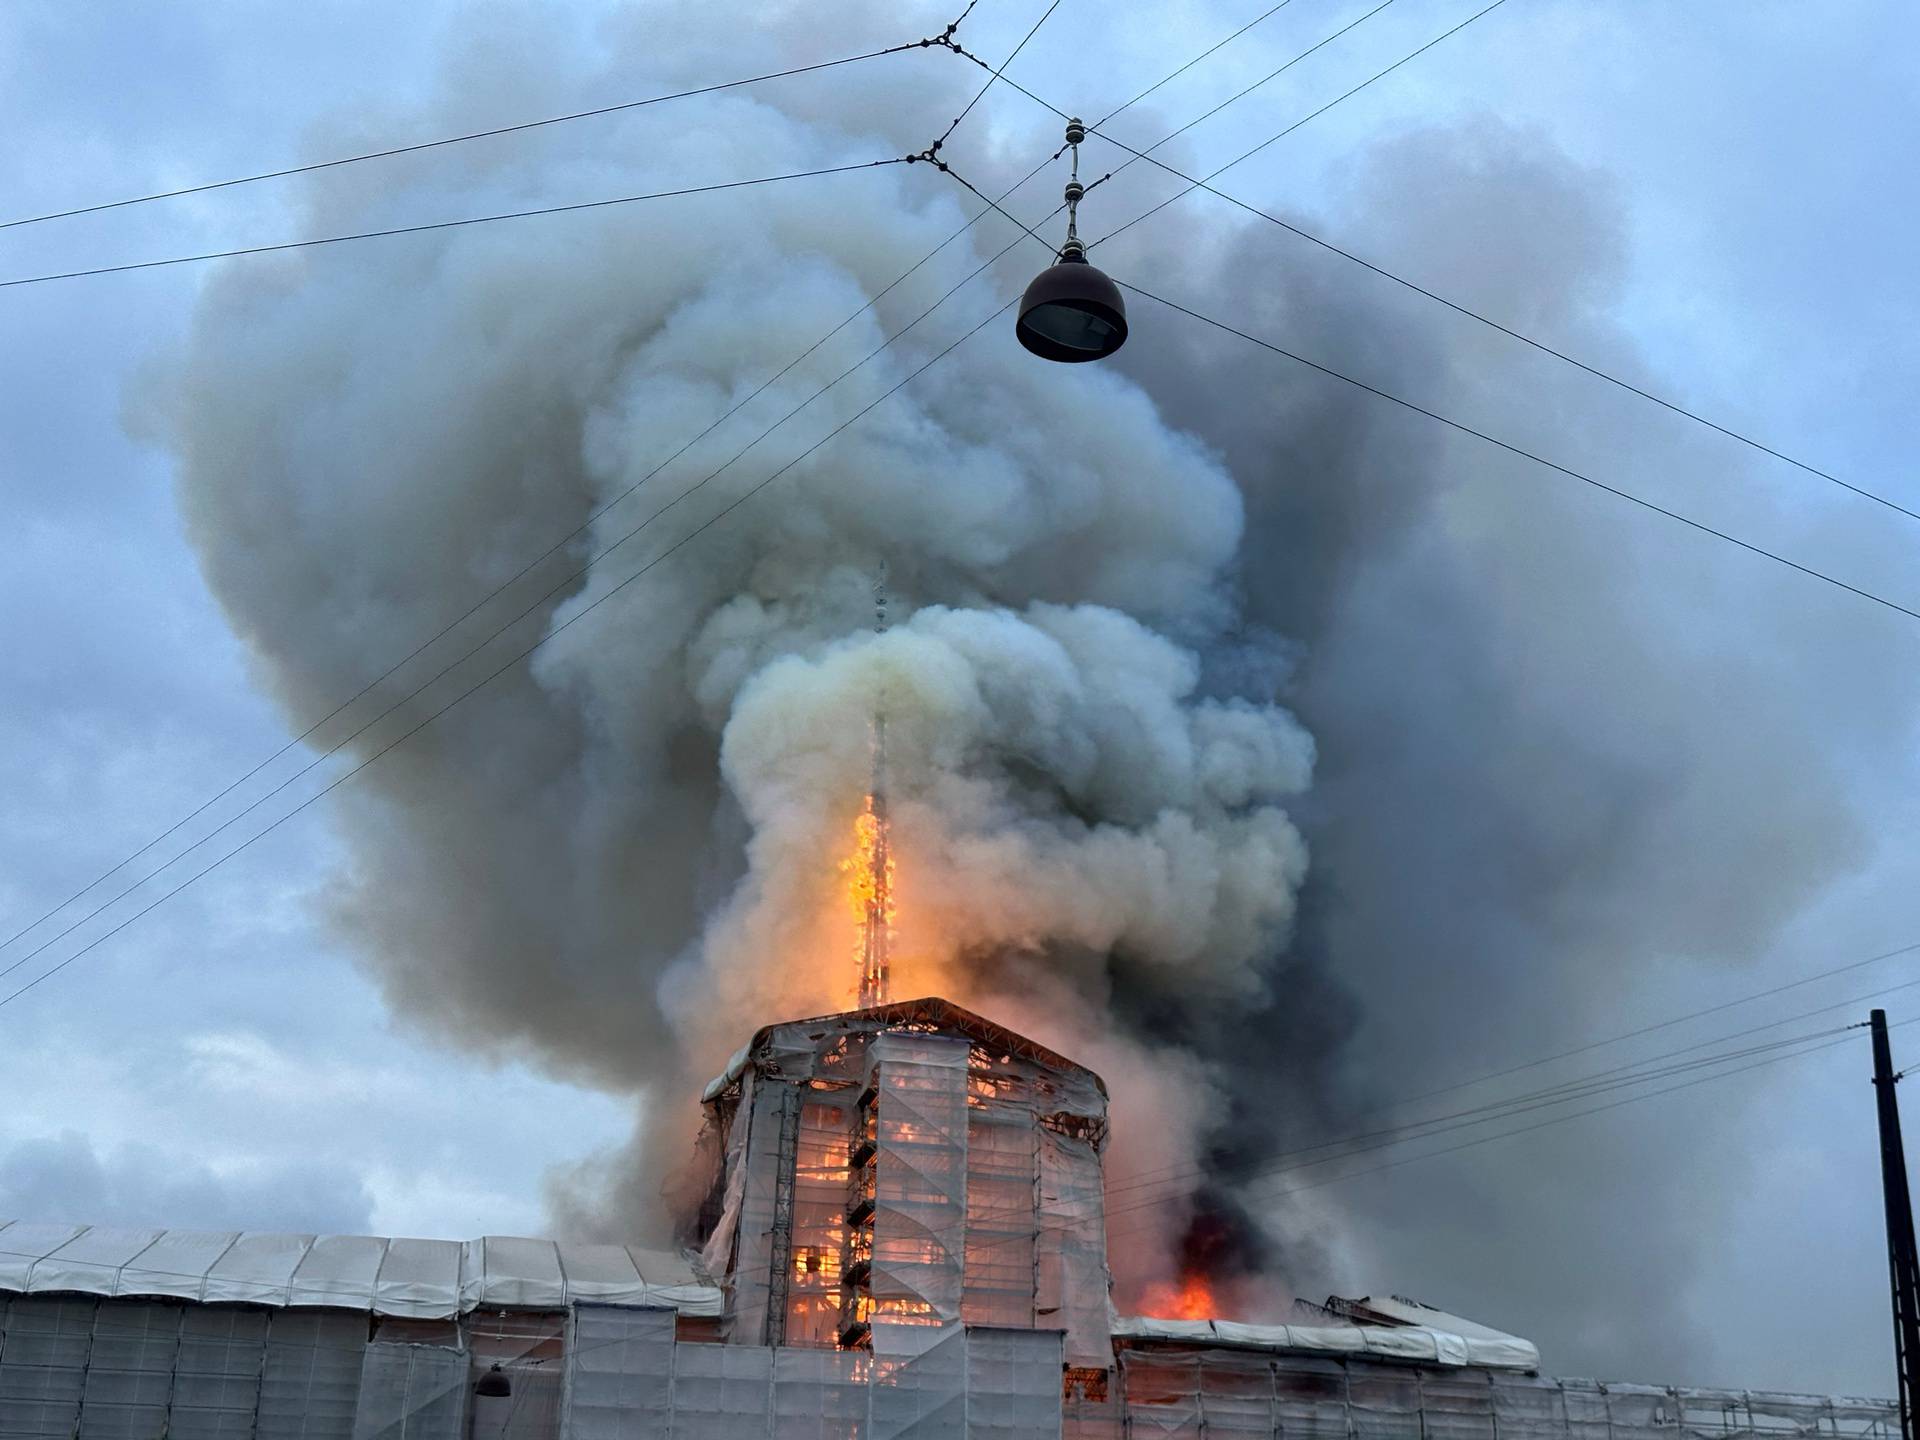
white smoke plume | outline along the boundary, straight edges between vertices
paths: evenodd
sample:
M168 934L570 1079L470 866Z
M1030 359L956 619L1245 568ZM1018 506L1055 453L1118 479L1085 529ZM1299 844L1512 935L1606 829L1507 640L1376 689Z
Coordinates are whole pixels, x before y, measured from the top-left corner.
M560 1188L559 1223L584 1231L658 1236L663 1173L686 1145L698 1086L759 1023L845 1007L856 978L838 869L869 777L869 718L886 714L901 901L896 995L938 993L983 1008L1109 1073L1116 1099L1115 1174L1191 1166L1219 1104L1207 1063L1126 1017L1156 1000L1263 1002L1308 863L1287 806L1311 784L1314 744L1276 697L1287 671L1236 610L1241 493L1221 462L1120 373L1050 367L1019 350L1004 316L839 436L808 448L1009 298L1044 253L1030 243L697 492L690 488L1006 243L999 223L981 226L588 527L588 534L316 738L330 744L603 548L580 581L350 748L364 756L544 633L554 639L352 781L334 813L351 855L330 908L402 1017L455 1043L519 1055L642 1101L635 1154L591 1164ZM963 223L962 194L926 167L895 167L707 197L485 226L233 265L209 284L189 346L144 402L150 423L179 456L180 501L209 579L292 726L301 730L681 448ZM838 83L799 80L311 181L307 218L314 232L382 226L864 161L918 147L913 117L948 113L976 76L938 52L864 65ZM643 93L793 59L804 16L788 15L720 55L700 43L707 7L652 7L646 44L615 40L622 88ZM1169 1267L1182 1204L1176 1195L1164 1234L1128 1253L1134 1284ZM795 456L792 470L639 577L640 567ZM847 35L891 34L903 19L875 5L837 25ZM888 564L898 623L873 633L871 584ZM455 58L456 82L498 63L494 36ZM396 131L454 129L471 119L452 101ZM688 495L624 544L644 516Z

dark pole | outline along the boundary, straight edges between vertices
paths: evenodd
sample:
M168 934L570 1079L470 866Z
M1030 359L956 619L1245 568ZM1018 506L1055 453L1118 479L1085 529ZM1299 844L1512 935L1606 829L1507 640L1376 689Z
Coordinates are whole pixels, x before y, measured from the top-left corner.
M1886 1210L1902 1440L1915 1440L1913 1405L1920 1396L1920 1255L1916 1251L1914 1219L1901 1134L1895 1085L1900 1076L1893 1071L1885 1012L1875 1009L1871 1014L1874 1073Z

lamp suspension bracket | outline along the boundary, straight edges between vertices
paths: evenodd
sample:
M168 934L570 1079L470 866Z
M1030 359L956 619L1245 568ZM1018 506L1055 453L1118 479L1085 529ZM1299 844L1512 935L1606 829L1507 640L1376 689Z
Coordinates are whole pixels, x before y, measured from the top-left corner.
M1086 139L1087 128L1077 116L1066 123L1066 149L1071 151L1070 176L1063 195L1068 216L1066 237L1053 265L1032 280L1021 300L1015 334L1025 348L1041 358L1061 363L1077 363L1105 358L1118 350L1128 337L1125 304L1117 284L1088 262L1077 224L1078 206L1088 190L1079 179L1079 146Z
M1069 180L1065 188L1064 197L1068 213L1067 238L1058 256L1058 261L1068 261L1069 257L1085 262L1085 246L1077 236L1077 207L1086 192L1078 177L1079 147L1085 137L1085 126L1076 116L1067 122L1065 137L1071 155Z

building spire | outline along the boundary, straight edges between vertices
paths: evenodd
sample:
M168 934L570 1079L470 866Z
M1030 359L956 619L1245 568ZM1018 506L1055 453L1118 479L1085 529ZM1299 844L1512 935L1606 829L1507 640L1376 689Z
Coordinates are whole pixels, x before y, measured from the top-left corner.
M890 952L894 907L891 890L893 876L886 791L886 723L884 710L877 697L871 721L872 770L865 812L861 819L862 845L867 873L863 886L865 911L861 918L861 967L857 1008L866 1009L886 1004L890 999ZM887 565L881 560L874 588L875 635L885 634L888 624Z

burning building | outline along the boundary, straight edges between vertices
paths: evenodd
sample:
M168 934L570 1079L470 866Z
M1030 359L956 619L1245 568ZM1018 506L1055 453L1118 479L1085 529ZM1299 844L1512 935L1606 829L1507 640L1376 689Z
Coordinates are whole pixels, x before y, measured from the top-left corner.
M975 1013L928 998L766 1026L739 1050L703 1094L702 1197L677 1254L494 1236L466 1242L310 1235L199 1233L0 1221L0 1437L256 1437L260 1440L685 1437L785 1440L1119 1440L1123 1437L1288 1436L1319 1440L1651 1440L1779 1434L1894 1435L1894 1402L1548 1379L1530 1342L1403 1299L1332 1300L1283 1325L1125 1316L1112 1309L1104 1206L1105 1086L1095 1073Z

